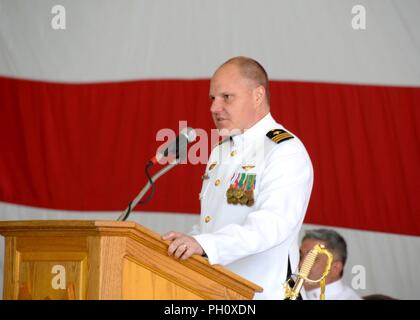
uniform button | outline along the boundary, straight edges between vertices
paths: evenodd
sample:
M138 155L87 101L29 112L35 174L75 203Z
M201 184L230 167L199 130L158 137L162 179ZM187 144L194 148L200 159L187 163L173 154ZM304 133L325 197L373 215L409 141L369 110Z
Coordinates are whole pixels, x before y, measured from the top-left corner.
M211 218L210 216L206 216L204 222L205 220L205 224L206 223L210 222Z
M215 186L219 186L221 181L219 180L221 179L217 179L215 182Z
M234 157L237 153L236 149L235 151L234 149L230 154L231 157Z
M209 167L209 171L210 171L218 164L216 163L212 163Z

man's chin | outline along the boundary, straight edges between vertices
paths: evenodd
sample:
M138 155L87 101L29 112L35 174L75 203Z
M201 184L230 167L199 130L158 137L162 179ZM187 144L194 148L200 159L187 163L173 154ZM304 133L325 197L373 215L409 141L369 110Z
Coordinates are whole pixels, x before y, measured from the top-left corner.
M224 134L225 136L225 133L230 131L229 127L221 122L216 122L215 124L216 128L218 131L219 135L220 135Z
M219 136L225 137L234 136L240 134L241 134L242 131L241 130L237 128L233 128L228 125L228 123L225 123L225 121L221 122L219 122L215 123L216 128L218 131Z
M227 137L230 136L230 130L228 128L222 127L218 127L217 130L218 128L218 132L219 136L223 137Z
M319 288L319 286L313 285L314 286L309 285L305 285L304 287L305 291L311 291L311 290Z
M233 129L225 127L223 128L218 128L217 127L219 136L224 137L228 137L237 135L241 133L239 129Z

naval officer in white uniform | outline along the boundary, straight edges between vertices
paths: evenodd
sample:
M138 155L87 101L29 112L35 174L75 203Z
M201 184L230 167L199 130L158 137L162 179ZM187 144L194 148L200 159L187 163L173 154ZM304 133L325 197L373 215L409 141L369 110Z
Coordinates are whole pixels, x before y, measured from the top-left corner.
M210 264L219 264L264 288L263 292L255 295L254 299L284 299L283 283L286 279L289 263L292 271L296 271L299 261L298 235L306 212L313 184L313 169L308 153L300 140L273 119L270 113L269 87L267 73L259 63L252 59L244 57L235 57L226 62L215 71L210 84L211 113L215 124L224 140L213 148L203 178L203 186L200 194L201 208L200 224L188 235L171 231L162 238L171 241L168 250L168 254L180 259L186 259L195 254L207 256Z

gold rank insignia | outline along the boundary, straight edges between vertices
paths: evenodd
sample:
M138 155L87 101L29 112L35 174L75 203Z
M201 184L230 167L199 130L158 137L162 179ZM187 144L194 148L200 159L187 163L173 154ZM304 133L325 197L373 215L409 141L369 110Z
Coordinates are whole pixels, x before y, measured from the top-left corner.
M282 129L275 129L271 130L265 135L273 141L278 144L284 141L294 138L290 133Z
M254 165L245 165L241 167L246 171L248 171L254 168L256 166Z

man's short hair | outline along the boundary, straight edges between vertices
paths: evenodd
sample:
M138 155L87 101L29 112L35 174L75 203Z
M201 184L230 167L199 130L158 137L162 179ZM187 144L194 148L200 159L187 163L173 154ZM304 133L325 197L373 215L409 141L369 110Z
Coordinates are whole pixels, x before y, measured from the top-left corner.
M254 82L258 86L260 85L264 87L266 94L266 100L269 106L270 102L269 81L267 72L261 64L255 60L251 58L242 56L237 56L239 57L234 57L228 60L219 67L219 69L225 65L230 64L234 64L238 66L240 70L241 75L246 78Z
M347 245L343 237L337 232L331 229L315 229L313 230L307 230L302 240L302 242L307 239L322 241L324 242L327 249L333 251L335 260L338 260L342 262L344 267L347 259Z

